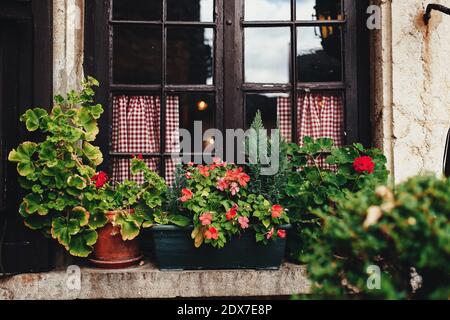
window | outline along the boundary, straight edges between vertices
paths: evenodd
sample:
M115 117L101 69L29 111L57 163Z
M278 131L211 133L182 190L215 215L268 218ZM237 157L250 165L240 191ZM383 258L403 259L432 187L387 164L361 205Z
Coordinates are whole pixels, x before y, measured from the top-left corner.
M270 129L279 126L285 139L301 143L304 135L316 137L325 136L331 137L339 144L361 141L366 143L367 121L367 76L362 66L367 66L367 38L358 21L363 19L364 1L348 0L150 0L112 0L87 5L86 73L95 75L103 85L98 97L103 104L110 106L108 115L102 120L101 127L110 129L106 135L102 129L101 142L107 161L115 176L121 179L129 176L129 159L133 154L142 153L148 164L170 181L174 165L170 155L179 150L178 128L193 130L194 121L202 121L204 131L210 128L248 128L257 110L261 110L266 127ZM203 146L211 143L206 137Z

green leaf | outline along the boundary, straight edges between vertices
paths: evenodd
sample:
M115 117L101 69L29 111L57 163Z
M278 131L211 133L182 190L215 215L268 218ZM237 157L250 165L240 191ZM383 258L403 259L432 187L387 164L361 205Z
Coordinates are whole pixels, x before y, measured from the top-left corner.
M83 153L89 161L93 162L96 165L100 165L103 161L103 157L102 152L101 152L99 147L96 147L89 143L90 142L85 141L83 144Z
M86 188L87 187L87 183L86 179L78 175L73 175L75 176L70 176L67 180L67 185L71 187L73 187L79 190L82 190Z
M18 162L16 163L25 162L30 162L32 157L36 151L37 145L38 144L28 141L25 142L18 146L17 151L13 150L9 153L8 160L12 162Z
M33 163L29 162L22 162L17 165L17 170L20 176L26 177L26 176L30 175L35 172L35 167Z
M180 227L184 227L188 226L192 223L191 219L181 215L172 215L174 216L170 216L169 219L171 223Z
M31 132L35 131L39 128L40 122L40 120L44 117L48 115L47 111L43 109L39 108L34 108L36 109L31 109L27 110L25 114L21 117L21 120L25 122L27 130Z
M66 247L67 251L68 250L71 239L72 236L78 233L80 229L78 221L71 219L69 220L63 217L59 217L54 219L52 223L52 227L51 232L53 238L58 240L59 243Z
M91 212L88 225L89 225L89 227L93 229L97 229L102 227L105 226L108 221L103 211L101 211L97 210L92 213L92 210Z
M69 248L69 253L74 256L79 257L87 257L91 253L93 249L93 245L97 242L98 236L97 232L93 230L84 230L81 232L73 236L70 241Z
M102 105L98 104L96 105L91 107L90 110L91 114L94 118L95 119L99 119L103 113L104 111Z
M31 215L24 218L24 222L25 226L26 226L32 230L38 230L43 229L47 227L51 227L52 223L51 217L49 216L48 216Z
M120 226L120 230L122 237L124 241L128 240L132 240L134 239L139 235L140 231L140 226L137 222L132 219L132 217L126 214L117 214L114 220L113 225L116 226Z
M22 216L26 216L38 212L41 206L40 205L42 198L41 196L37 194L31 193L24 197L23 201L19 210Z
M83 207L80 206L73 208L70 214L70 219L78 220L79 226L83 227L87 225L88 225L90 216L89 212Z

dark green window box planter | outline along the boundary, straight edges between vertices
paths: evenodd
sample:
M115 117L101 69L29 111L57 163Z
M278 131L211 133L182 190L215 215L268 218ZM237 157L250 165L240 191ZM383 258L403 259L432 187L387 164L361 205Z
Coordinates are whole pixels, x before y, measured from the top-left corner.
M200 248L195 248L193 240L191 238L192 227L181 228L169 225L160 225L152 228L153 246L153 253L156 263L161 270L191 270L214 269L279 269L285 255L286 245L286 239L278 239L266 245L256 242L254 232L249 230L231 239L223 249L217 249L204 243ZM286 230L290 228L290 225L280 227Z

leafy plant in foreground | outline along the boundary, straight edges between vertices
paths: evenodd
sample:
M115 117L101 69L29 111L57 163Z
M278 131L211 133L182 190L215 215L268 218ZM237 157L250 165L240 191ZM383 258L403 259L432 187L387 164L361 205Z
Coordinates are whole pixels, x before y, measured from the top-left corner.
M350 196L361 189L368 188L374 189L377 185L386 183L388 175L386 167L386 159L379 149L366 149L360 144L342 147L334 147L332 139L324 138L315 140L309 137L305 137L302 146L290 143L288 154L291 169L288 173L287 182L283 189L282 203L289 211L289 216L295 227L297 239L293 242L294 236L289 239L290 254L296 259L302 260L302 255L311 250L321 232L322 226L320 219L312 212L316 209L322 209L333 208L337 202Z
M104 203L94 196L88 196L96 193L96 187L92 180L95 173L95 168L102 163L103 159L99 148L91 144L95 139L99 131L97 121L103 113L103 107L93 102L94 92L93 87L98 86L98 82L91 77L82 83L82 88L81 92L71 91L64 97L59 95L55 97L53 107L50 111L40 108L30 109L19 119L25 123L28 132L41 132L44 137L41 141L26 141L10 152L8 160L17 163L17 170L20 176L19 184L29 192L23 199L20 205L19 212L24 219L25 225L34 230L40 230L46 235L55 239L69 251L74 256L86 257L92 250L92 246L97 240L96 228L107 222L104 213Z
M315 214L322 221L323 231L319 236L312 252L305 257L313 285L314 297L329 298L353 298L412 299L450 299L450 180L437 178L433 176L417 176L397 186L395 192L387 187L379 187L375 189L365 189L345 199L338 201L336 206L315 210ZM379 266L381 273L380 287L369 289L367 285L368 266Z

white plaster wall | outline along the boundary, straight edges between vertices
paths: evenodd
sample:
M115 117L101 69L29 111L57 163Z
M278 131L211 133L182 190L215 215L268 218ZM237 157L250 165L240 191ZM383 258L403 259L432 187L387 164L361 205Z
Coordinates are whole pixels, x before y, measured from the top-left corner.
M54 84L54 93L64 93L70 90L78 88L80 81L83 77L83 40L84 4L84 0L53 0L53 25L54 39L53 50L54 68L53 72Z
M374 84L374 99L373 118L375 125L375 140L378 146L382 147L389 158L390 167L397 183L411 176L423 172L441 173L444 147L447 130L450 126L450 18L440 13L433 13L429 26L425 26L422 19L424 9L430 1L414 0L388 0L384 1L374 1L382 6L382 30L374 32L373 38ZM432 2L450 6L450 0L437 0Z

